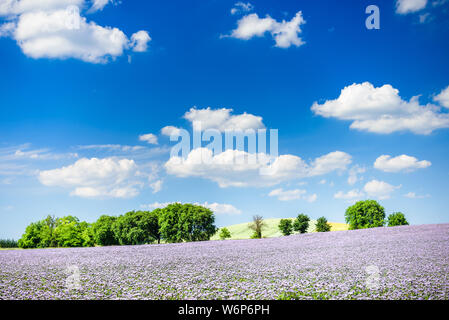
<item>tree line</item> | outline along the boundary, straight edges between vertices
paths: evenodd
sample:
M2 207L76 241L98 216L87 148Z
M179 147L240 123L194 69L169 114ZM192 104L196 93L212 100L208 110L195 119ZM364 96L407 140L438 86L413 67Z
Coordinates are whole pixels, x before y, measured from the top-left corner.
M213 212L209 209L198 205L174 203L169 205L164 208L151 211L131 211L119 216L102 215L96 222L92 223L81 221L76 217L72 216L57 218L50 216L43 220L29 224L22 237L17 243L20 248L76 247L82 247L120 245L130 245L159 243L163 241L168 243L209 240L216 232L215 219Z

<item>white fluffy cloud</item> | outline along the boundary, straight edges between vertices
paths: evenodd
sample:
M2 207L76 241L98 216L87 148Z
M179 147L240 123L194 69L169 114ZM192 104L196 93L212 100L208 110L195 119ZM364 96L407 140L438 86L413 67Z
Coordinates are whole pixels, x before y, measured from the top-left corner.
M401 14L406 14L416 12L421 10L425 8L427 4L427 0L397 0L396 5L396 13Z
M215 182L221 187L271 186L284 181L326 174L338 170L345 170L351 161L351 156L343 152L338 151L330 153L316 159L309 165L300 158L294 155L281 155L273 159L270 168L270 156L264 153L250 154L244 151L229 149L221 153L214 155L210 149L204 148L198 148L191 151L185 159L177 156L171 157L165 164L165 168L168 174L174 175L180 177L198 177L210 180Z
M405 171L410 172L419 169L426 168L431 166L431 162L426 160L418 161L418 159L414 157L406 155L401 155L393 158L389 155L382 155L375 160L374 167L377 169L387 172L396 172Z
M142 141L144 141L150 144L154 144L156 145L158 144L158 140L156 135L149 133L148 134L144 134L139 136L139 140Z
M108 3L112 3L114 1L110 0L95 0L91 1L93 2L91 7L89 10L89 12L94 12L103 10L103 9Z
M248 40L254 37L260 37L264 36L266 32L269 32L275 41L275 46L281 48L288 48L293 45L298 47L306 43L298 35L302 33L301 26L306 23L302 16L302 12L300 11L289 21L282 20L280 23L268 15L264 18L260 18L256 13L250 14L243 17L237 21L237 28L231 32L230 37L244 40Z
M317 101L312 105L311 110L316 114L328 118L334 118L353 121L349 128L383 134L388 134L399 131L410 131L417 134L429 134L438 129L449 127L449 114L440 112L441 108L435 105L429 104L423 106L419 104L418 97L414 97L409 101L402 100L398 93L400 92L388 84L377 88L368 82L360 84L353 84L344 88L338 98L334 100L329 100L320 105Z
M235 115L231 114L234 110L225 108L219 109L212 109L209 107L205 109L197 109L194 107L184 114L184 118L192 123L197 122L201 124L201 130L212 129L216 129L221 131L232 130L261 129L265 127L262 121L262 117L246 113ZM166 127L172 129L173 127Z
M439 93L441 94L439 94L434 97L434 101L438 102L441 105L447 108L449 108L449 86L448 86Z
M162 180L158 180L150 184L150 187L153 189L153 193L155 193L159 192L162 188L163 181Z
M44 171L40 171L38 178L43 185L71 188L71 195L90 198L99 197L128 198L133 197L139 194L139 188L143 185L137 178L138 174L138 170L137 166L133 160L125 159L106 158L102 159L94 158L88 159L83 157L71 165L56 169Z
M216 214L231 215L236 215L241 214L241 210L237 209L237 208L230 204L224 204L215 202L209 204L208 202L202 203L200 203L196 202L195 205L199 205L210 209ZM147 205L142 205L141 207L145 209L148 209L153 210L159 208L164 208L169 205L176 202L166 202L162 203L157 202Z
M349 170L349 174L347 182L349 183L347 184L354 185L357 181L361 180L360 179L358 175L361 174L365 173L366 169L357 165L355 165Z
M381 200L390 198L392 193L397 189L401 188L401 186L394 186L383 181L373 180L372 180L365 184L364 189L364 190L368 196L375 197Z
M161 132L163 135L170 136L173 134L173 135L178 136L180 134L180 130L182 129L172 126L166 126L161 129Z
M356 189L354 189L345 193L342 191L340 191L334 194L334 198L336 199L351 200L358 200L364 197L365 196L364 193Z
M145 51L147 47L147 42L151 40L147 32L142 30L132 35L131 40L118 28L101 26L92 21L88 22L86 18L81 15L80 10L85 6L85 1L75 0L46 0L42 1L20 0L0 0L0 15L9 16L10 21L0 27L8 30L8 35L14 39L20 47L25 55L36 59L41 58L47 58L62 59L73 58L92 63L105 63L123 54L125 50L132 49L136 51ZM98 1L97 5L104 4ZM13 25L14 29L10 30Z
M245 12L253 11L254 7L251 3L238 2L236 3L235 3L233 8L230 11L232 15L239 14Z
M293 200L302 199L309 201L307 202L312 202L316 201L317 197L317 195L316 194L308 195L306 190L298 189L288 190L284 190L281 188L277 189L275 189L271 191L268 195L272 197L277 197L278 200L283 201L289 201Z

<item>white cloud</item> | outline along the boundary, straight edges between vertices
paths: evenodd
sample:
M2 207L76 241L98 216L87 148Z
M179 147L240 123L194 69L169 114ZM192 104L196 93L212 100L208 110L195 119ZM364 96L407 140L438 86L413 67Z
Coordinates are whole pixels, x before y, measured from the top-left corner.
M230 11L232 15L239 14L245 12L253 11L254 7L251 3L236 2L238 3L235 3L233 8Z
M210 180L215 182L221 187L272 186L284 181L326 174L336 170L345 170L347 165L351 162L351 156L343 152L338 151L330 153L316 159L309 165L304 162L301 158L293 155L281 155L274 158L270 170L270 156L264 153L250 154L244 151L228 149L221 153L214 155L210 149L204 148L198 148L191 151L185 160L180 157L171 157L165 164L165 168L168 174L174 175L180 177L198 177ZM261 174L261 170L267 170L270 174Z
M405 171L410 172L419 169L426 168L431 166L431 162L426 160L418 161L418 159L414 157L406 155L402 155L392 158L388 155L382 155L375 160L374 167L377 169L387 172L396 172Z
M288 201L300 199L302 196L306 194L306 190L295 189L293 190L284 190L281 188L273 190L268 194L271 197L276 197L281 201Z
M139 31L132 36L131 40L118 28L101 26L92 21L88 22L86 18L81 15L80 11L85 5L85 0L45 0L41 1L21 0L2 0L0 4L0 15L8 16L11 21L0 26L1 34L6 34L14 39L20 47L25 55L37 59L41 58L62 59L73 58L92 63L105 63L122 55L125 50L132 49L136 51L145 51L149 37L147 31Z
M42 185L74 188L70 195L90 198L97 197L129 198L140 194L138 189L143 184L138 181L137 177L139 173L137 166L133 160L109 158L100 159L96 158L87 159L83 157L71 165L53 170L40 171L38 177Z
M153 194L159 192L162 188L163 181L162 180L158 180L150 184L150 186L153 190Z
M194 107L184 114L184 118L191 122L193 126L195 122L201 124L201 130L212 129L216 129L221 131L232 130L261 129L265 127L262 121L262 117L246 113L236 115L232 115L233 110L225 108L219 109L212 109L209 107L205 109L197 109Z
M342 191L340 191L334 194L334 198L336 199L353 200L357 200L362 198L365 196L364 193L356 189L354 189L349 191L346 193L345 193Z
M13 22L10 22L0 25L0 38L3 37L11 37L16 27L16 24Z
M237 28L233 30L229 36L237 39L248 40L254 37L260 37L264 36L266 32L269 32L275 41L275 46L281 48L288 48L292 45L298 47L306 43L298 36L302 31L300 26L306 23L302 16L302 12L300 11L289 21L282 20L280 23L268 15L264 18L260 18L256 13L250 14L243 17L237 21Z
M439 93L441 94L436 95L433 99L441 105L447 108L449 108L449 86L448 86Z
M181 129L173 126L166 126L161 129L161 133L164 135L169 136L173 135L172 134L176 136L180 134Z
M398 95L399 91L388 84L381 87L375 88L370 82L365 82L361 84L353 84L344 88L338 98L334 100L329 100L322 104L315 102L310 109L316 114L328 118L332 117L342 120L348 120L353 121L349 128L383 134L388 134L399 131L410 131L417 134L428 134L437 129L449 127L449 115L445 113L440 113L441 108L437 106L430 104L423 106L419 104L418 97L414 97L409 101L405 101Z
M241 210L237 209L237 208L230 204L222 204L214 202L214 203L209 204L208 202L202 203L200 203L196 202L195 205L199 205L210 209L216 214L235 215L241 214ZM150 204L146 205L142 205L140 208L153 210L159 208L164 208L169 205L177 202L166 202L162 203L157 202Z
M112 3L114 1L110 0L93 0L93 3L90 9L89 8L89 12L94 12L103 10L103 9L108 3Z
M349 171L349 174L347 182L349 183L347 184L354 185L357 181L361 180L358 176L358 175L363 173L367 170L364 168L357 166L359 165L354 165Z
M368 196L376 197L377 198L381 200L390 198L392 193L397 189L401 188L401 186L394 186L387 183L383 181L373 180L365 184L364 189L364 190Z
M148 46L148 42L152 41L151 40L151 38L149 35L147 31L142 30L135 33L131 36L131 41L130 45L133 49L133 51L138 52L143 52L147 51Z
M156 145L158 144L158 140L156 135L150 133L148 134L144 134L139 136L139 140L142 141L144 141L150 144L154 144Z
M397 0L396 5L396 13L401 14L406 14L416 12L421 10L425 8L427 4L427 0Z
M410 192L406 194L403 196L411 199L420 199L432 197L428 194L424 195L418 195L414 192Z

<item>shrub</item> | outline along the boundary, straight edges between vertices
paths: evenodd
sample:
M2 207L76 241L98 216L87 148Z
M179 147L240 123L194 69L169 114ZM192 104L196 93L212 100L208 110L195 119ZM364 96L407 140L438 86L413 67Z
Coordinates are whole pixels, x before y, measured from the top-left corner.
M394 226L409 225L409 224L405 217L403 213L399 212L395 212L397 213L393 213L388 216L388 225L389 227Z
M345 213L345 219L349 226L349 230L360 229L378 227L384 226L385 222L385 213L384 209L377 201L373 200L367 200L363 201L360 201L352 206L348 207Z
M0 239L0 248L18 248L18 242L12 239Z
M325 217L321 217L317 219L316 226L316 231L319 232L326 232L330 231L331 227L332 226L328 223L326 218Z
M310 218L307 215L303 214L299 214L295 220L293 224L293 226L294 230L300 232L300 233L304 233L307 232L309 225Z
M221 240L224 240L228 238L231 238L231 234L229 230L225 227L223 228L221 228L220 231L219 236Z
M293 231L292 219L281 219L278 228L279 226L279 229L285 237L286 236L291 235Z

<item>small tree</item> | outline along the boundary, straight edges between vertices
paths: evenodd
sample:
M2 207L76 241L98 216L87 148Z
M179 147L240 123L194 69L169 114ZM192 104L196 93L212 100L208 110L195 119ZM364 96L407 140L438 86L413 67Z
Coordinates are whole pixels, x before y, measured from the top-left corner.
M319 232L326 232L330 231L331 227L332 226L328 223L326 218L325 217L321 217L317 219L316 226L316 231Z
M293 224L293 226L294 230L298 232L303 233L307 232L309 225L310 218L306 215L304 214L299 214L295 220Z
M409 224L405 217L403 213L399 212L395 212L397 213L393 213L388 216L388 225L389 227L394 226L409 225Z
M359 201L352 206L348 207L345 214L345 218L346 222L350 225L349 228L350 230L367 228L380 227L385 224L385 210L377 201L373 200L367 200L363 201Z
M293 230L292 220L290 219L281 219L279 224L278 227L284 236L287 236L292 234Z
M266 225L264 221L263 222L263 217L258 215L254 215L256 216L253 216L253 222L248 225L249 228L254 231L254 232L251 238L254 239L258 239L262 238L262 230Z
M219 236L221 240L224 240L228 238L231 238L231 234L229 230L225 227L221 228L220 231Z

